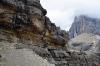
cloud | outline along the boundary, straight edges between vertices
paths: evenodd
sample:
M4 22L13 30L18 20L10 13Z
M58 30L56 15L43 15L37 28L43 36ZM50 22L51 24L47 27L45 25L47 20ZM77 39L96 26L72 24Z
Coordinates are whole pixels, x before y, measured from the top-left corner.
M59 26L63 29L68 30L69 29L71 25L74 20L74 17L78 15L84 14L92 17L99 18L100 18L100 0L58 0L60 1L56 0L41 0L41 2L44 8L46 8L48 12L47 16L50 17L51 21L53 22L58 26Z

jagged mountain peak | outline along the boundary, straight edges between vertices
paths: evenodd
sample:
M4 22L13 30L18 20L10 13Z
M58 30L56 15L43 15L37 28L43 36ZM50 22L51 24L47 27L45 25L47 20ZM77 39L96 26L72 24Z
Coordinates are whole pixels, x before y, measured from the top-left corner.
M100 23L100 19L96 18L94 18L84 15L79 15L81 16L76 16L72 25L69 31L69 34L70 38L74 38L74 37L83 33L91 33L95 34L100 35L100 25L99 27Z
M95 18L87 15L78 15L80 16L75 16L74 20L74 22L78 22L76 21L75 20L87 20L92 22L96 22L100 21L100 19L99 18ZM86 21L82 21L84 22Z
M85 53L77 52L73 52L67 49L66 45L69 39L68 38L68 33L67 35L66 31L62 30L53 23L52 24L49 18L45 16L47 12L41 5L39 0L0 0L0 66L85 66L100 66L98 58L95 57L97 56L92 56L93 52L90 56L83 54ZM99 64L96 64L97 63Z

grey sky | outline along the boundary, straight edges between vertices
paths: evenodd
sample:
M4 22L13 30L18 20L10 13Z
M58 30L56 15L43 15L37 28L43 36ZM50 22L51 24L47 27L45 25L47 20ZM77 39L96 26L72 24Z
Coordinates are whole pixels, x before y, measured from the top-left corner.
M47 9L48 12L47 15L51 20L53 22L58 26L59 26L63 29L68 30L70 27L73 21L75 16L83 14L82 15L84 14L92 17L100 18L100 0L41 0L41 3L44 8Z

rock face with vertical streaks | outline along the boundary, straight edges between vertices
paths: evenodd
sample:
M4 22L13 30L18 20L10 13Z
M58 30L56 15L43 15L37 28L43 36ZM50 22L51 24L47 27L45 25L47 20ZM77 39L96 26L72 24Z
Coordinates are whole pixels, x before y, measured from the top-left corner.
M100 63L99 62L100 59L95 58L98 57L95 53L87 54L83 52L78 52L69 50L68 47L65 46L68 42L69 39L68 34L66 31L62 30L53 23L51 23L50 19L46 16L45 16L47 12L41 5L40 2L40 0L0 0L0 66L99 66Z
M83 33L92 33L98 35L100 35L100 25L99 27L100 23L100 19L94 18L89 17L84 15L79 15L81 16L76 16L74 20L74 22L71 27L69 31L69 34L70 38L73 38Z

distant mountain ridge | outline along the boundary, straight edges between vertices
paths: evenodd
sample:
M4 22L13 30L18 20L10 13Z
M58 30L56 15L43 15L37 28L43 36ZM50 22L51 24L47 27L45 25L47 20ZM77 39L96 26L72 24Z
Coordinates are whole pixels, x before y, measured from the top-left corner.
M69 31L69 37L72 38L76 37L76 36L81 34L84 33L92 33L98 35L100 35L100 19L94 18L88 17L90 16L81 15L80 16L76 16L72 25Z

